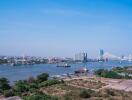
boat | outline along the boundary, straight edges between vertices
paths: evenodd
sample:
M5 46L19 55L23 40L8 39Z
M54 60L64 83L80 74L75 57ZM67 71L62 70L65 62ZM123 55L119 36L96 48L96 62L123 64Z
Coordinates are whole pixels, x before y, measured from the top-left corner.
M66 64L60 64L56 66L59 67L65 67L63 68L72 67L70 65Z
M22 64L12 63L9 65L14 66L20 66Z
M33 65L33 63L13 63L9 64L12 66L16 66L29 65Z
M74 71L75 74L88 73L88 69L85 67L83 67L78 70Z

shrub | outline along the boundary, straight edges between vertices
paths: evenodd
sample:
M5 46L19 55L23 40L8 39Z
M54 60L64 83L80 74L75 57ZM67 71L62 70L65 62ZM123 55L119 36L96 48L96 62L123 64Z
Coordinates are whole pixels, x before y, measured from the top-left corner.
M106 78L111 78L120 79L122 77L115 72L113 71L109 71L103 75L102 76Z
M65 95L64 100L71 100L71 98L67 96L66 97Z
M11 88L9 84L9 81L5 78L0 78L0 91L3 92L5 90L9 90Z
M29 86L30 90L31 88L38 89L38 84L34 83L30 83Z
M5 97L10 97L15 95L13 90L5 90L3 94Z
M15 83L14 89L16 93L21 94L21 93L29 91L30 87L30 85L25 81L20 81L22 80L18 81Z
M48 80L49 74L45 73L38 75L37 78L37 82L41 82L40 83Z
M57 80L48 80L46 81L45 81L41 83L40 83L39 87L50 86L56 84L58 84L63 83L61 81Z
M99 69L95 71L95 74L101 76L101 74L106 70L102 69Z
M108 95L107 92L103 90L100 90L93 95L96 97L105 97L105 98L109 97L109 93Z
M106 70L102 69L98 69L100 70L95 71L95 74L102 77L109 78L113 78L118 79L122 78L117 72L113 71Z
M58 98L54 97L52 97L48 95L38 92L37 93L33 93L32 95L22 98L25 100L58 100Z
M115 96L115 94L113 90L109 89L107 89L106 92L108 95Z
M37 81L33 78L35 77L30 76L27 81L29 83L35 83Z
M80 95L81 98L90 98L91 96L90 92L87 90L82 90L79 95Z
M30 91L28 92L33 93L38 92L38 89L32 88L28 90Z

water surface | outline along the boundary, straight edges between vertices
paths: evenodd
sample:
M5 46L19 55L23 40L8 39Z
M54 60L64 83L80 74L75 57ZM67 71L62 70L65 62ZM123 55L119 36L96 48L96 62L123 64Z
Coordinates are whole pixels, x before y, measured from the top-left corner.
M108 62L95 62L81 63L71 64L71 67L70 68L66 68L56 67L56 64L43 64L31 65L15 66L4 65L0 65L0 77L5 77L9 79L9 81L13 82L13 81L26 79L30 76L34 76L34 77L38 75L38 74L45 73L49 73L49 75L60 75L70 73L75 73L73 72L81 67L85 67L84 66L91 71L102 68L109 69L113 68L111 67L122 66L120 67L127 66L131 66L132 64L132 63L125 61L124 60L121 64L119 61L110 61Z

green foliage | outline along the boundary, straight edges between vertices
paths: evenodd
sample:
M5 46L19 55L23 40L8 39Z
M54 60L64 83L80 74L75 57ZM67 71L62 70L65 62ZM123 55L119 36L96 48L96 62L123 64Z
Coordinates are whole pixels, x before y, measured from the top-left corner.
M9 81L5 78L0 78L0 91L3 92L5 90L9 90L11 88L9 84Z
M3 93L5 97L10 97L15 95L14 91L12 90L5 90L4 93Z
M56 80L48 80L46 81L45 81L41 83L40 83L39 87L49 86L62 83L62 81Z
M122 68L123 67L116 67L112 69L114 71L118 73L121 73L126 71L126 67Z
M100 70L95 71L95 74L102 77L109 78L119 79L123 77L117 73L118 72L106 70L102 69L98 69Z
M91 96L91 90L81 90L79 95L80 95L81 98L90 98Z
M102 77L109 78L120 79L122 77L115 72L113 71L108 71L107 73L103 73L102 76Z
M33 78L35 77L30 76L27 80L28 83L35 83L37 81Z
M38 75L37 78L37 82L39 82L40 83L48 80L49 74L45 73Z
M107 71L103 69L99 69L95 71L95 74L99 76L101 76L103 72Z
M124 78L127 79L132 79L132 76L130 76L127 74L125 74Z
M132 74L132 69L131 71L132 66L127 66L125 67L116 67L112 69L114 71L119 73Z
M38 92L38 89L32 88L28 90L30 91L28 92L33 93Z
M21 95L21 94L29 91L32 92L37 90L38 88L38 84L36 83L28 83L27 81L23 81L19 80L21 81L17 81L14 86L14 89L16 93L16 95Z
M7 60L0 59L0 64L4 64L8 63Z
M37 91L39 87L38 88L38 84L34 83L30 83L29 86L29 91L32 93Z
M29 84L28 82L30 90L31 88L38 89L38 84L36 83L31 83Z
M25 81L20 81L22 80L18 81L15 83L14 89L17 94L21 94L21 93L29 91L30 87L30 85Z
M22 99L27 100L58 100L58 98L49 96L49 95L44 94L40 92L36 92L38 93L34 93L30 96L25 97Z

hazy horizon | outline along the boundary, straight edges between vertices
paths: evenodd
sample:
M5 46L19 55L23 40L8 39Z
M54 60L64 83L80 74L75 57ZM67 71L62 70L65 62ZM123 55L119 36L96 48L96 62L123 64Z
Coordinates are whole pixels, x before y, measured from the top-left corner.
M76 53L83 52L87 52L89 57L97 57L100 49L105 49L103 50L119 56L132 54L132 44L131 46L132 40L132 1L130 0L71 0L1 0L0 3L0 47L0 55L13 55L20 56L24 54L31 56L48 56L69 57L73 57Z

